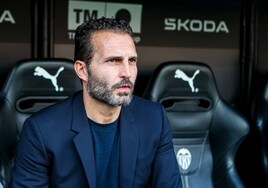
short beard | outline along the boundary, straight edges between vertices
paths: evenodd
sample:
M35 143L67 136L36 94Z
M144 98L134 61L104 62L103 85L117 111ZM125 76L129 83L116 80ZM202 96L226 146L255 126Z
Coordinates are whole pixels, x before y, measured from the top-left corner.
M109 85L107 81L99 79L97 76L93 75L91 71L88 68L88 80L87 91L91 97L92 97L103 103L108 104L112 106L124 106L129 105L133 97L133 93L134 83L133 83L127 78L125 78L119 82L115 84L109 89L108 85ZM115 96L112 92L118 87L126 84L130 85L130 92L121 92L119 93Z

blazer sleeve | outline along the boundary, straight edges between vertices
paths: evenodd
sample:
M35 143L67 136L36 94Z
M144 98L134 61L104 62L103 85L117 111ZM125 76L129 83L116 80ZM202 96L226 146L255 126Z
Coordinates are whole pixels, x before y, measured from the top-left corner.
M19 139L15 154L14 165L11 175L11 181L9 187L12 188L29 187L33 188L35 187L42 188L46 188L49 186L48 173L48 161L47 156L40 131L38 127L30 117L25 122L23 128L20 139Z
M179 170L178 164L175 156L172 139L172 134L169 122L164 108L162 106L161 110L162 116L162 129L161 136L156 153L156 154L152 167L151 179L151 183L150 187L155 188L161 188L165 187L170 188L182 188L182 185Z

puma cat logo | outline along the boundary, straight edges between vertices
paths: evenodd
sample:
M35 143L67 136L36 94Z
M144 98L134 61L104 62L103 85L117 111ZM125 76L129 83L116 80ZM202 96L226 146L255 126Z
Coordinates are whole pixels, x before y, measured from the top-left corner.
M59 75L64 69L64 67L60 67L55 75L52 75L48 73L45 69L39 66L38 65L35 69L34 76L41 76L45 78L46 79L52 80L51 81L52 83L55 88L55 91L63 91L64 89L63 87L59 87L57 83L57 78Z
M196 75L200 73L200 70L196 70L192 77L188 77L184 72L179 69L178 68L175 72L174 78L182 79L184 81L188 82L188 83L190 87L192 92L196 92L196 94L199 90L199 89L194 87L194 80L196 76Z

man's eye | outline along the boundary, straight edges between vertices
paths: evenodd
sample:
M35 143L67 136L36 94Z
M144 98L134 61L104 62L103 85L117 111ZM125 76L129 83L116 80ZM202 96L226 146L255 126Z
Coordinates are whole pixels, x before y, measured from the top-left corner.
M128 61L132 64L136 64L137 63L137 59L131 59Z
M118 59L110 59L109 62L114 63L120 62L120 60Z

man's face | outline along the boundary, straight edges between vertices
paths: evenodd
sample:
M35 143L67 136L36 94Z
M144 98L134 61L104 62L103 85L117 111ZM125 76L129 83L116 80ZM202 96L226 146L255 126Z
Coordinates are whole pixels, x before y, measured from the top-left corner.
M135 45L132 39L128 34L124 34L105 31L97 32L93 34L92 40L94 48L94 54L90 65L88 69L88 83L87 88L89 95L97 100L113 106L128 105L132 98L134 86L137 74L137 54Z

